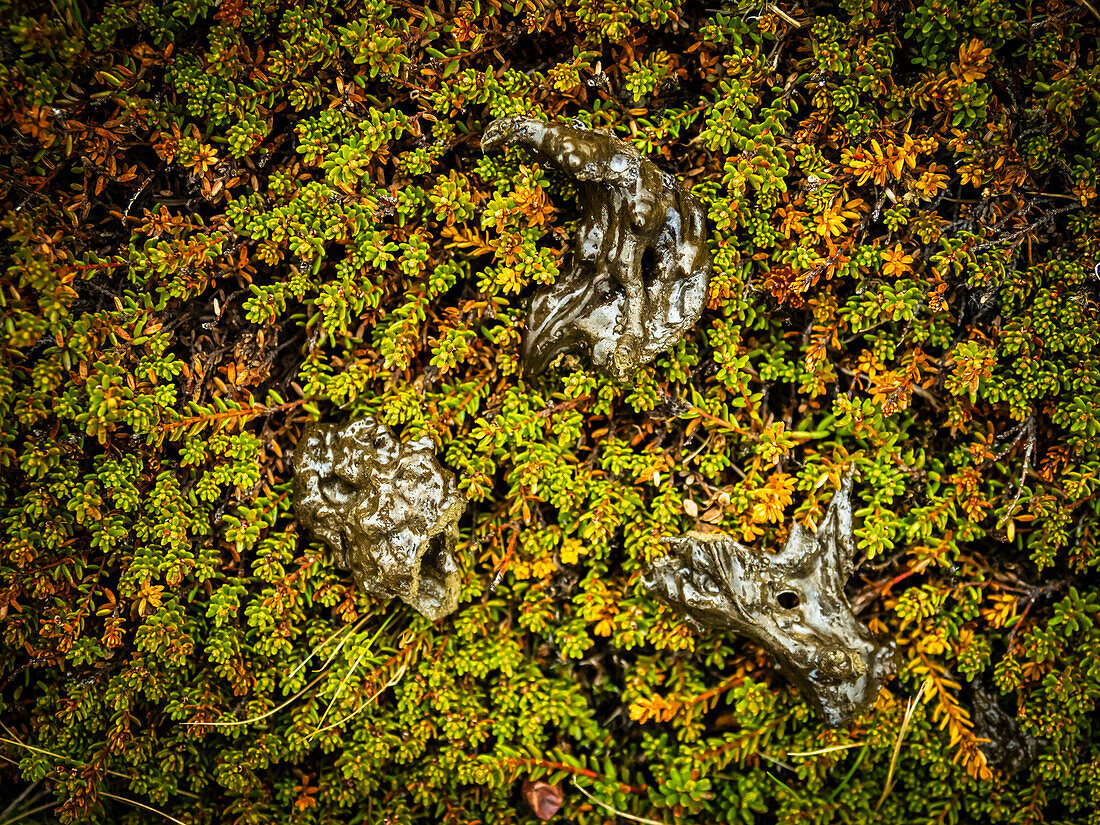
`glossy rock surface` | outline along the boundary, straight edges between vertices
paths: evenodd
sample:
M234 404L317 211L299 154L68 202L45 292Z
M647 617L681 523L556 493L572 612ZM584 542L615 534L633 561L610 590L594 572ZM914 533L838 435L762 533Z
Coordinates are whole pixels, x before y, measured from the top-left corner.
M816 535L794 523L786 547L778 554L750 550L726 535L693 533L665 540L673 552L655 563L644 580L649 591L702 627L732 630L756 640L770 652L781 668L819 708L831 725L844 725L873 702L883 681L892 673L895 655L893 645L876 640L868 629L857 621L844 594L844 585L853 573L850 494L851 478L845 479Z
M1001 708L997 695L993 690L987 690L981 683L972 682L970 686L972 714L975 735L982 741L981 747L985 754L989 764L1006 774L1013 774L1033 763L1039 752L1039 742L1021 729L1016 719Z
M332 548L338 565L352 570L359 585L368 593L382 598L397 596L428 618L435 620L456 610L459 592L459 575L454 553L458 521L468 503L458 490L453 474L441 466L428 439L402 445L388 428L368 417L345 424L312 424L304 432L293 455L295 508L299 520Z
M571 271L533 295L524 348L525 370L532 375L542 372L559 352L586 351L596 368L620 383L627 383L637 369L674 345L698 319L704 306L712 261L705 244L705 211L699 201L628 143L599 131L548 123L527 117L510 117L491 122L481 140L483 151L512 146L522 147L543 164L577 179L583 215L577 234Z

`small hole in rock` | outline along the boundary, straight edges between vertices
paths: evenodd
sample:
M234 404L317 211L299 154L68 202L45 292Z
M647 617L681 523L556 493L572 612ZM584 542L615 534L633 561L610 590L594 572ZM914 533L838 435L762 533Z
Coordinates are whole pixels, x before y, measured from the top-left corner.
M800 600L797 594L789 591L778 593L777 600L781 607L788 610L796 608L800 604Z
M429 538L428 548L422 557L419 584L420 593L431 598L439 598L444 592L446 588L446 574L443 568L443 560L449 549L447 537L443 531Z

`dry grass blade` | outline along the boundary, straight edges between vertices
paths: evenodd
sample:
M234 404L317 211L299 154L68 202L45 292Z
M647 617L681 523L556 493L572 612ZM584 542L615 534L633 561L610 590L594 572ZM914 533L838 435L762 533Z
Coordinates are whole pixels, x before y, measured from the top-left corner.
M318 723L318 728L310 735L313 736L321 732L323 723L339 698L345 685L352 675L357 669L362 660L371 650L374 643L389 623L392 616L391 614L366 644L364 649L357 658L340 683L335 694L322 715Z
M29 745L19 740L13 732L1 722L0 726L13 738L0 737L0 741L10 744L63 761L79 764L84 764L79 760ZM127 804L153 812L179 825L188 825L172 816L142 802L113 794L99 789L98 794ZM52 807L57 803L52 802L43 806L24 812L13 818L7 820L1 825L9 825L37 813ZM104 773L129 780L133 778L121 773L105 769Z
M52 802L30 809L11 818L4 820L0 825L13 825L18 822L36 814L54 807L57 803Z
M916 696L909 700L900 730L896 739L892 753L887 778L881 795L875 806L875 811L879 809L892 789L895 771L903 738L910 724L914 710L924 694L928 682L924 681L921 685Z
M213 727L231 727L249 724L264 720L288 706L322 681L325 677L324 671L337 655L347 641L354 633L368 618L364 616L351 630L344 638L329 657L319 669L320 675L318 676L299 691L279 705L264 713L248 719L222 722L185 722L186 725L199 725ZM338 631L315 648L291 674L297 673L320 649L342 631ZM389 623L388 617L368 644L368 648Z
M408 663L404 663L395 673L393 677L385 684L380 687L369 699L364 702L354 711L336 722L315 731L311 736L319 734L342 725L371 705L383 691L396 684L404 674Z
M756 755L771 763L781 767L789 771L794 772L795 768L788 763L770 756L758 750L756 751Z
M335 649L319 670L323 670L332 661L349 638L366 622L369 617L364 617L355 625L350 627L346 627L332 634L315 647L303 661L291 671L287 678L293 677L321 650L333 639L342 633L346 634L341 642Z
M862 746L865 743L859 742L838 745L804 752L791 752L787 753L787 757L806 757L825 754L849 749Z
M0 814L0 817L6 821L8 817L22 805L30 805L38 801L46 792L40 788L41 784L41 779L27 785L18 796L13 799L9 803ZM0 753L0 758L18 767L19 763ZM25 813L19 816L26 816Z
M86 764L80 760L29 745L19 740L15 733L2 723L0 723L0 727L12 738L0 737L0 741L13 745L63 761L77 764L82 766ZM115 771L104 769L105 773L128 780L132 779L132 777Z
M112 794L101 790L98 794L154 813L178 825L186 825L188 824L160 810L136 800L131 799Z
M248 719L222 722L193 721L185 722L185 726L198 725L212 727L231 727L249 724L268 718L286 707L299 698L325 678L325 674L322 673L301 690L279 705L260 715Z
M1086 8L1100 21L1100 14L1094 6L1087 0L1077 0L1078 3Z
M309 736L315 736L323 730L322 726L325 720L339 698L346 684L352 675L357 669L362 660L370 651L369 645L365 650L362 651L343 678L338 686L337 690L332 699L327 706L318 723L318 728Z
M576 777L572 777L572 783L580 792L593 802L603 808L620 817L647 825L666 825L663 822L656 820L637 816L621 811L602 801L590 793L578 784Z

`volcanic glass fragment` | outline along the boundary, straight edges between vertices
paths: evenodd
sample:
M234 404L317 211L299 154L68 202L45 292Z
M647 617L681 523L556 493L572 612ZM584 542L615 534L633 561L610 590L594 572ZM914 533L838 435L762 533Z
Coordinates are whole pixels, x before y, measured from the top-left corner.
M854 570L850 496L851 477L847 477L834 498L816 535L795 522L783 551L776 554L750 550L727 535L691 532L680 538L666 538L671 554L655 562L643 581L649 591L701 627L731 630L755 640L769 651L783 671L821 711L831 726L846 724L874 700L882 683L892 674L896 655L892 642L879 640L855 618L843 589Z
M534 118L515 116L492 121L480 141L485 152L515 145L524 148L541 163L577 179L583 215L577 232L571 270L533 295L523 353L524 368L531 376L542 372L559 353L571 351L587 352L596 368L622 385L629 382L636 370L676 344L697 321L704 306L712 260L706 246L705 211L700 202L629 143L598 130L547 123Z
M461 582L453 549L458 535L457 524L468 503L457 487L453 474L438 463L429 438L402 445L389 428L368 416L345 424L313 424L306 428L293 455L295 509L300 521L332 548L337 566L350 569L365 592L383 598L398 597L433 621L456 610Z

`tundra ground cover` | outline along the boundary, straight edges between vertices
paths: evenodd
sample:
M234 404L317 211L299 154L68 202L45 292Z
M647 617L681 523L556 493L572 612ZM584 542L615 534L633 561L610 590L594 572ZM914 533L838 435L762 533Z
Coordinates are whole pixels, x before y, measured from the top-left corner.
M519 790L525 778L562 784L562 820L614 822L612 809L659 822L1098 822L1100 400L1097 9L1088 0L843 0L839 4L719 6L662 0L352 2L0 0L0 250L0 525L0 770L20 821L127 822L251 823L535 821ZM491 119L516 114L576 120L631 140L707 205L715 266L705 312L691 334L622 389L570 357L534 380L517 367L528 295L566 267L576 213L571 183L517 151L483 157L478 136ZM846 473L855 472L856 571L848 592L862 620L898 642L902 668L861 720L829 730L754 644L728 633L698 633L646 594L639 580L668 534L719 528L764 551L781 546L792 519L816 525ZM371 414L408 439L429 436L471 500L458 549L464 581L458 612L433 625L401 603L367 599L293 518L288 458L305 423Z

